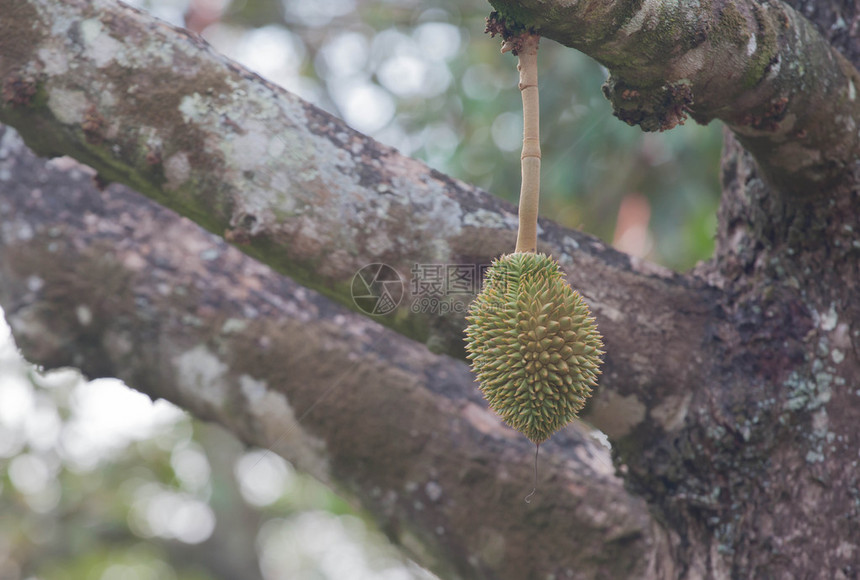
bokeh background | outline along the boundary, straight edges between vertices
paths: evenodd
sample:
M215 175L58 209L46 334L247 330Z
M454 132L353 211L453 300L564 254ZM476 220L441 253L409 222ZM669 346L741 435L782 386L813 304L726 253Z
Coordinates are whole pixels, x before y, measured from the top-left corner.
M166 401L152 401L115 380L87 381L72 369L43 373L21 359L0 316L0 579L187 580L220 579L397 580L434 578L392 548L367 517L272 453L245 447L220 428L196 421ZM514 56L499 54L499 41L482 33L490 5L482 0L135 0L132 4L167 21L197 31L220 52L344 120L353 127L441 171L515 202L518 193L522 119ZM607 71L581 54L544 39L539 54L543 156L541 213L567 226L587 231L627 252L682 271L713 252L721 127L688 124L663 134L645 134L616 120L599 90Z

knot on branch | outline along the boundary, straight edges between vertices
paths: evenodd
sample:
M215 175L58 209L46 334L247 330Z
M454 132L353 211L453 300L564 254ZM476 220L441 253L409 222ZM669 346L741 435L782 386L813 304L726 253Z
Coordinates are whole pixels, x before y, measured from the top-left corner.
M235 211L230 221L230 227L225 229L224 236L225 240L236 245L246 245L250 243L254 237L262 233L264 226L255 215L241 211Z
M523 25L515 22L500 14L496 11L492 11L486 20L486 27L484 32L490 34L491 38L497 35L501 36L503 40L503 44L502 53L510 51L516 57L522 49L525 39L528 34L535 34L533 30L529 30Z
M735 123L740 127L749 127L758 131L764 131L775 132L779 130L780 124L786 117L789 98L785 96L781 96L768 102L757 111L748 111ZM794 136L801 139L807 135L804 129L801 133L798 133Z
M663 131L671 129L678 125L683 125L688 116L689 108L693 103L693 93L689 83L669 83L654 87L635 87L623 81L610 76L604 84L602 88L605 97L612 103L614 116L632 126L639 125L643 131Z
M38 90L37 82L35 78L20 72L14 72L1 82L2 90L0 90L0 95L3 101L14 106L28 106L32 105Z

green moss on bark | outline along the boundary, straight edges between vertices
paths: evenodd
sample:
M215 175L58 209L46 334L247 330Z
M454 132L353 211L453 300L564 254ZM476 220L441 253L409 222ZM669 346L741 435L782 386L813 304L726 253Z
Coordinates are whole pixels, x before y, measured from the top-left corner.
M757 27L755 35L755 51L750 56L750 60L742 79L743 88L752 88L760 83L771 65L775 60L779 50L775 26L769 14L761 7L755 4L754 11Z

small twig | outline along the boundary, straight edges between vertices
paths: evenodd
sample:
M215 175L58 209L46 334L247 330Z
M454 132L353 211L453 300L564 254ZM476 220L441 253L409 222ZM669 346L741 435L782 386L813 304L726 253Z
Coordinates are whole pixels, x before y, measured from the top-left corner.
M519 83L523 104L523 145L521 157L522 180L519 203L519 225L515 252L535 252L537 247L537 223L539 204L541 155L539 133L539 103L537 61L537 54L540 37L536 34L526 33L518 37L505 41L502 47L502 52L513 51L518 57Z
M531 491L524 499L525 503L530 503L537 491L538 471L538 456L540 445L538 442L535 449L534 466L534 485Z

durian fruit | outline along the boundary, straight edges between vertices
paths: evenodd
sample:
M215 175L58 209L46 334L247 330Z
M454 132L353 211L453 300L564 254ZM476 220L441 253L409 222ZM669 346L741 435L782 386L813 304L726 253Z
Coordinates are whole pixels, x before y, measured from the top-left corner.
M483 288L470 307L466 332L466 347L483 394L490 406L509 425L538 445L574 419L595 386L603 353L602 340L587 306L578 293L569 286L556 261L547 255L523 252L505 255L495 261L487 272Z

